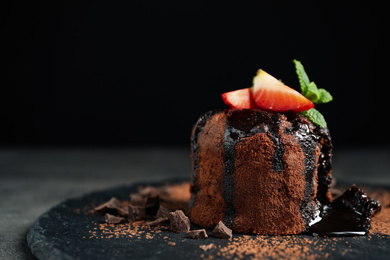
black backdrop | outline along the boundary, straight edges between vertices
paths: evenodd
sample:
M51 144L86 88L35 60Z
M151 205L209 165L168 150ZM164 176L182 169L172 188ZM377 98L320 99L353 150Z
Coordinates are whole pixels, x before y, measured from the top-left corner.
M387 133L387 73L388 61L384 57L385 48L384 39L388 32L384 17L384 9L379 7L339 4L335 5L316 3L312 4L251 1L234 5L209 1L82 1L14 2L2 9L2 43L0 64L1 78L0 111L1 115L0 142L4 145L122 145L140 144L155 145L188 145L192 126L201 113L214 108L224 107L220 93L249 86L257 69L262 68L293 88L299 89L292 59L301 60L311 79L320 87L325 88L333 94L334 102L317 107L325 116L332 133L335 145L390 145ZM374 132L372 138L365 135L366 130Z

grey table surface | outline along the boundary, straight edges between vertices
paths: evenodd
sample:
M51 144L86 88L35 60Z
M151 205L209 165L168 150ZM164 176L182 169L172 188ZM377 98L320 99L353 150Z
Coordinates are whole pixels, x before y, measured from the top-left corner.
M43 147L16 148L0 148L0 259L35 259L27 245L26 236L28 229L39 216L54 206L67 199L85 194L92 191L101 190L125 184L129 184L140 181L155 181L172 178L189 177L191 170L191 163L189 155L189 148L177 147L146 147L110 148L104 147L74 148L57 148ZM390 148L384 147L380 148L354 148L334 150L333 173L335 179L358 184L377 184L390 186Z

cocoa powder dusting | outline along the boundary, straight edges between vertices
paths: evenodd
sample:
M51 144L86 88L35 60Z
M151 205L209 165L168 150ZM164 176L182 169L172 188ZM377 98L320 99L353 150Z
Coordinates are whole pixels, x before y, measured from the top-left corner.
M215 245L207 241L207 234L205 240L205 244L199 247L201 258L208 259L240 259L244 258L255 259L278 259L282 258L295 259L314 259L331 257L336 250L339 255L347 255L353 250L349 242L342 237L314 237L302 235L284 236L266 236L244 235L234 234L233 238L222 245ZM93 239L112 239L126 237L130 240L137 239L157 239L168 246L179 246L181 245L169 240L172 239L168 232L172 232L169 228L169 223L162 221L156 226L151 226L143 220L130 223L121 223L117 224L103 223L93 223L93 227L84 238ZM374 190L371 188L363 187L369 196L379 201L382 205L381 211L372 218L370 232L368 239L378 235L390 235L390 191L383 189ZM181 206L188 204L190 198L189 183L166 186L161 189L150 189L140 188L141 192L152 191L154 196L156 192L163 199L161 204L163 204L171 209L178 209L178 206L170 207L177 200ZM121 206L127 206L130 202L124 200ZM85 210L84 210L84 214L94 214ZM354 240L362 239L362 237L353 237ZM329 251L329 245L338 245L332 247ZM189 239L190 243L195 240Z
M375 215L372 219L370 233L373 234L379 234L390 235L390 192L387 190L381 189L373 191L371 191L367 187L367 193L369 193L370 197L371 197L377 200L381 203L382 207L380 212Z

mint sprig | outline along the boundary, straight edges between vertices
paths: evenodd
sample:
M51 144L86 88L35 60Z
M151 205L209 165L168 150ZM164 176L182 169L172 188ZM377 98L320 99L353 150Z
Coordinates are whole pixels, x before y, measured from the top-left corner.
M322 88L318 88L314 82L310 81L308 76L301 62L294 59L293 62L294 62L300 85L302 94L315 104L320 104L327 103L333 100L333 98L329 92ZM300 112L304 115L311 121L316 124L320 125L322 127L327 127L327 124L322 114L316 109L312 108L311 110Z
M319 125L324 128L328 127L324 117L319 111L314 108L312 108L312 109L300 112L305 116L311 121Z

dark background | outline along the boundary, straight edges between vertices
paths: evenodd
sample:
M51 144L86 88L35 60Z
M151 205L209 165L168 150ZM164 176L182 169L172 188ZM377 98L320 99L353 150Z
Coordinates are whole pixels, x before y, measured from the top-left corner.
M336 146L388 146L390 142L387 132L388 81L387 74L388 62L384 55L385 49L384 38L389 33L384 18L384 8L364 5L310 3L278 3L251 1L234 5L207 1L85 1L15 2L3 7L1 35L2 43L0 62L0 115L0 144L5 145L167 145L188 146L191 129L200 114L214 108L224 107L220 93L250 86L257 69L262 68L295 89L300 89L292 60L297 59L303 63L311 80L332 93L334 102L316 107L325 115ZM373 135L367 135L366 131L372 131Z

